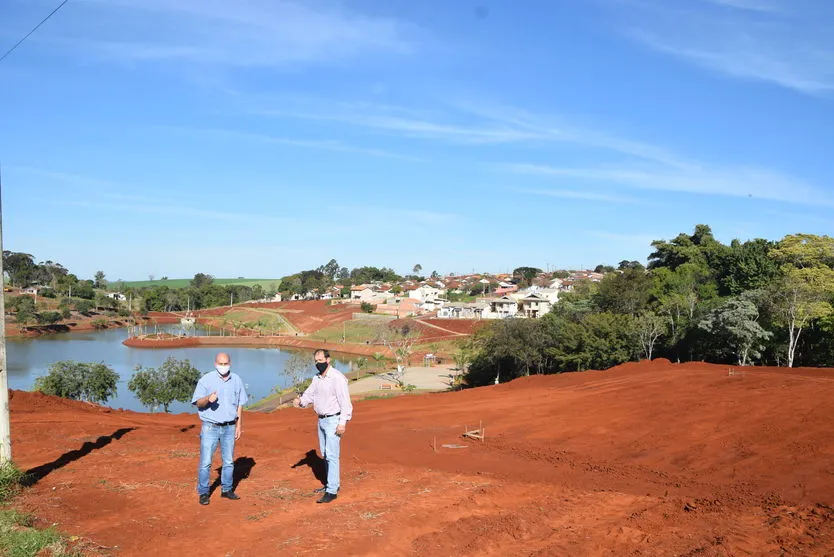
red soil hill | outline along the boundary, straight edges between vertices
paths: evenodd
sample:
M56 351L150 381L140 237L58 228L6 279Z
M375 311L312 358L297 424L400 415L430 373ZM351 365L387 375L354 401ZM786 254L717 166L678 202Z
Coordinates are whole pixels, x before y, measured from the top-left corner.
M199 429L196 416L136 414L15 391L11 402L14 458L21 467L33 469L40 480L19 499L19 504L68 533L81 535L119 555L185 555L197 551L213 555L386 555L543 556L576 555L834 555L834 428L834 378L825 370L747 368L744 374L729 374L726 366L655 361L601 371L522 379L503 385L460 392L357 402L342 448L343 489L331 505L316 505L310 490L318 486L305 455L317 445L312 412L285 409L269 414L246 413L238 450L241 502L221 500L216 492L209 507L199 507L194 489ZM486 427L486 443L462 439L459 434L482 421Z

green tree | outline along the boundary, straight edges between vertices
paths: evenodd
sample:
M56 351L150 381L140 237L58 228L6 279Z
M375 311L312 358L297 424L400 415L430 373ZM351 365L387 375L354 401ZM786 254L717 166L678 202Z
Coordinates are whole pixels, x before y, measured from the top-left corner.
M834 313L830 300L834 292L834 238L807 234L797 234L784 237L769 254L780 266L781 276L773 281L770 288L772 307L780 324L786 327L788 333L787 366L792 368L796 351L802 331L814 321L828 316Z
M630 268L620 273L609 273L599 284L599 289L593 300L602 311L608 311L635 316L646 309L651 296L653 281L649 274L643 269Z
M654 349L660 337L666 333L668 324L666 319L662 316L650 311L647 311L640 314L635 320L635 333L643 353L646 359L651 360L653 355Z
M600 264L601 265L597 265L594 269L594 272L599 273L608 273L613 272L616 270L613 266Z
M44 311L46 312L41 312L36 315L36 318L39 324L49 325L57 323L62 320L62 313L55 311Z
M514 279L524 286L528 286L531 285L533 280L542 270L538 268L522 266L514 269L512 273Z
M107 282L105 279L105 273L100 270L95 273L94 278L94 287L99 289L103 289L107 287Z
M367 313L373 313L376 308L376 306L368 302L361 302L360 307L361 311Z
M80 313L86 315L92 310L93 306L92 302L88 300L84 299L80 299L75 302L75 309Z
M707 314L698 324L700 328L716 336L718 341L717 345L722 346L736 357L739 365L746 366L753 360L761 357L761 351L764 347L764 341L772 337L772 333L766 330L758 323L759 313L758 309L754 303L748 300L740 299L729 299L720 306Z
M90 363L71 361L57 361L49 366L49 374L35 379L35 390L51 395L103 404L110 398L116 394L119 375L103 362L97 363Z
M415 264L412 270L412 271L415 275L419 275L422 270L422 265L418 263L419 264Z
M3 269L9 276L10 284L14 286L23 287L31 283L37 266L32 255L30 254L3 250Z
M135 394L141 403L153 411L162 406L165 412L169 413L169 406L173 401L189 402L200 376L200 372L190 364L189 359L179 360L170 356L159 368L144 368L138 365L135 373L129 382L128 389Z
M202 273L196 273L190 283L192 288L199 289L212 284L214 279L213 275Z

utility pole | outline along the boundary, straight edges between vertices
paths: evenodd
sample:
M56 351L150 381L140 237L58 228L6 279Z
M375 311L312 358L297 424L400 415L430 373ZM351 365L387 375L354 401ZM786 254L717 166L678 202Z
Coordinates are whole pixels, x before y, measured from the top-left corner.
M8 374L6 354L5 309L4 272L3 270L2 257L2 176L0 176L0 287L3 291L0 296L0 465L11 461L11 445L9 399L8 386Z

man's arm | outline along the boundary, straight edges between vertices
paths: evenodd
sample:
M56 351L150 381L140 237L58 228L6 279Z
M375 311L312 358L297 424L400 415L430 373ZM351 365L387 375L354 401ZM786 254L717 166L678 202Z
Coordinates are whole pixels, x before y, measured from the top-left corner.
M317 384L315 378L308 387L300 397L296 397L293 402L294 406L301 408L305 408L312 403L315 395Z
M340 416L339 423L336 430L337 434L343 434L346 428L346 424L352 417L353 407L349 392L348 384L347 380L343 376L343 380L337 382L336 389L336 397L339 404L340 412Z
M204 409L217 400L217 392L209 393L205 383L201 377L196 386L192 398L192 404L196 405L200 410Z
M242 405L239 405L237 409L237 419L235 433L235 440L239 439L242 433Z

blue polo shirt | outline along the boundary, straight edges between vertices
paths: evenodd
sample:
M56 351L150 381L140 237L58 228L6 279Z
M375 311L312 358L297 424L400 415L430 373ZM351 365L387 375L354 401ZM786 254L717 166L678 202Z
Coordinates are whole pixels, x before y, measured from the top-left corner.
M198 409L199 416L202 421L213 423L221 423L233 421L237 416L237 410L239 406L243 406L249 401L242 381L238 375L232 372L228 380L223 380L216 370L203 375L198 382L192 398L192 404L196 404L196 401L216 391L218 398L213 404L209 404L205 409Z

